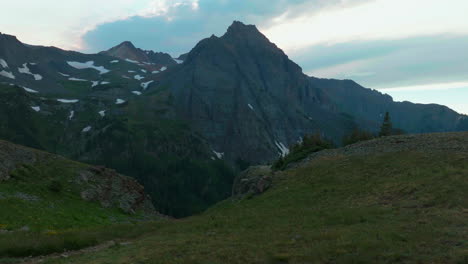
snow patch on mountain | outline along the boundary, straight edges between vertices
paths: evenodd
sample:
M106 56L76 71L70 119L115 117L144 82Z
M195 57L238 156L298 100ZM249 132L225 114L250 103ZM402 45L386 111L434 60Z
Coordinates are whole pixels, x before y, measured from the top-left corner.
M65 77L69 77L70 75L59 72L58 71L59 74Z
M30 93L40 93L38 91L25 87L21 87L27 92Z
M103 110L98 112L101 117L105 117L105 114L106 110Z
M122 99L116 99L116 100L115 104L120 105L120 104L124 104L126 101Z
M114 64L119 62L119 60L112 60L114 61L110 61L110 63Z
M214 150L211 151L216 155L216 156L218 159L222 159L224 156L224 152L220 153L222 152L217 152Z
M104 81L103 81L99 84L103 85L110 84L110 82Z
M90 131L92 128L91 126L89 126L85 127L82 131L82 133L86 133Z
M28 68L27 63L24 63L21 68L18 68L18 70L20 73L32 75L36 81L42 80L44 78L41 75L37 74L35 74L31 73L30 69Z
M155 71L152 72L152 74L156 74L160 72L160 71L155 70Z
M15 75L14 77L13 73L5 71L6 70L3 70L0 72L0 76L7 77L5 78L15 79Z
M248 107L252 110L254 110L253 106L250 104L248 104Z
M40 106L33 106L31 107L35 112L39 112L40 110Z
M98 85L99 83L99 81L90 81L92 82L92 86L90 87L94 87Z
M67 80L74 81L87 81L89 80L76 78L74 77L72 77Z
M141 82L141 86L145 91L147 89L150 84L154 82L155 81L150 81L142 83Z
M65 103L76 103L80 101L77 99L57 99L58 102Z
M160 69L161 72L166 70L168 68L165 66Z
M2 66L4 68L8 68L8 64L7 63L4 59L0 59L0 66Z
M109 72L111 71L107 69L103 66L95 66L93 61L84 62L84 63L72 61L67 61L68 65L69 65L74 68L79 69L88 69L88 68L96 70L100 72L100 74L104 74Z
M138 96L142 94L141 92L137 91L132 91L133 94L138 95Z
M144 73L147 73L147 71L143 69L140 70Z
M283 158L284 157L289 154L289 150L282 142L276 141L275 142L276 145L280 151L279 155L280 154Z
M144 78L144 77L139 75L135 75L134 78L134 79L139 80L145 79Z
M177 64L181 64L185 61L177 59L173 58L173 59Z
M72 119L74 116L74 111L73 110L71 111L70 112L68 119L71 120L72 120Z
M136 64L140 64L140 62L133 60L127 58L126 60L125 58L125 61Z

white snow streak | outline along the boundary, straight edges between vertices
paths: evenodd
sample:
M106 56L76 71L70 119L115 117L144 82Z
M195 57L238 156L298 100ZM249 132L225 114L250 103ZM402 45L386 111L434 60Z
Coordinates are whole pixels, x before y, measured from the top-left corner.
M279 155L280 154L283 157L289 154L289 150L283 143L276 141L275 142L276 145L280 151Z
M212 150L214 154L215 154L218 159L222 159L224 155L224 151L223 153L217 152L214 150Z
M31 93L38 93L38 91L25 87L22 87L26 92Z
M42 80L44 78L41 75L37 74L35 74L31 73L30 69L28 68L27 63L24 63L22 68L18 68L18 70L20 73L32 75L36 81Z
M57 99L58 102L65 103L76 103L80 101L77 99Z
M142 94L141 92L137 91L132 91L133 94L138 95L138 96Z
M127 101L120 99L116 99L116 100L115 104L119 105L122 104L123 104Z
M141 80L145 78L139 75L135 75L134 78L134 79L139 80Z
M150 84L154 82L155 81L150 81L142 83L141 82L141 86L145 91L147 89Z
M105 117L105 114L106 110L103 110L98 112L101 117Z
M82 131L82 133L86 133L90 131L92 128L91 126L89 126L85 127Z
M70 112L68 119L71 120L72 120L72 119L74 116L74 111L73 110L71 111Z
M87 81L89 80L76 78L74 77L72 77L67 80L74 81Z
M7 63L4 59L0 59L0 65L4 68L8 68L8 64Z
M0 73L0 76L7 77L5 78L15 79L15 75L14 77L13 73L2 70Z
M94 69L100 72L100 74L104 74L109 72L111 71L107 69L103 66L96 66L94 65L94 61L90 61L82 63L80 62L68 61L67 63L72 67L78 69L87 69L89 68Z
M39 112L40 111L40 107L38 106L34 106L30 107L36 112Z

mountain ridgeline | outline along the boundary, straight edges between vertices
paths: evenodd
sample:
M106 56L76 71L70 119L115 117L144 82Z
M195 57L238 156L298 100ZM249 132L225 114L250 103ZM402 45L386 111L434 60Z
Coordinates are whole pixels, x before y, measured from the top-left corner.
M0 138L62 155L66 157L93 164L105 165L137 179L151 196L156 209L162 213L179 217L196 213L229 196L236 171L251 165L268 163L287 153L288 146L300 141L305 134L319 133L338 144L345 135L359 127L376 133L386 111L390 112L394 126L410 133L457 131L468 130L468 118L444 106L415 104L408 102L394 102L391 97L361 86L350 80L333 80L310 77L280 49L257 30L255 26L234 22L222 37L212 36L199 42L190 52L174 59L168 54L138 49L128 41L98 54L85 54L48 47L26 45L9 35L0 34L0 118Z

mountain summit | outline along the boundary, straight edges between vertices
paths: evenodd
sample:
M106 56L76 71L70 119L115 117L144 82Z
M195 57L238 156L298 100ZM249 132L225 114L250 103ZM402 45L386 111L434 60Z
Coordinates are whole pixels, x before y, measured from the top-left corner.
M109 55L110 56L129 61L131 61L148 65L154 65L159 67L173 65L178 64L169 54L160 52L156 52L147 50L143 50L134 46L132 42L128 41L125 41L120 44L106 51L101 52L101 54Z

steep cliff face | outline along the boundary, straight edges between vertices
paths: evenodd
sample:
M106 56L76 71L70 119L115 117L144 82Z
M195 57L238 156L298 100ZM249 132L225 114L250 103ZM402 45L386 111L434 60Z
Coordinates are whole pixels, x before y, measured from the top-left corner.
M175 107L182 118L190 121L208 140L216 152L223 153L226 159L233 160L243 159L255 163L270 161L286 151L288 145L299 140L304 134L319 131L326 131L329 137L338 138L352 127L352 123L345 117L334 111L329 98L319 90L313 88L299 66L293 62L278 48L257 30L255 26L234 22L225 35L219 38L215 36L202 40L188 55L182 66L174 68L161 81L161 85L169 87L174 95Z
M416 104L409 102L394 102L391 96L369 89L363 87L351 80L343 80L321 79L310 77L309 80L311 84L332 99L338 110L353 116L360 127L373 131L377 130L383 119L384 114L388 111L392 117L393 125L404 130L409 133L427 133L432 132L463 131L468 129L467 123L468 121L468 116L461 115L445 106L434 104Z

